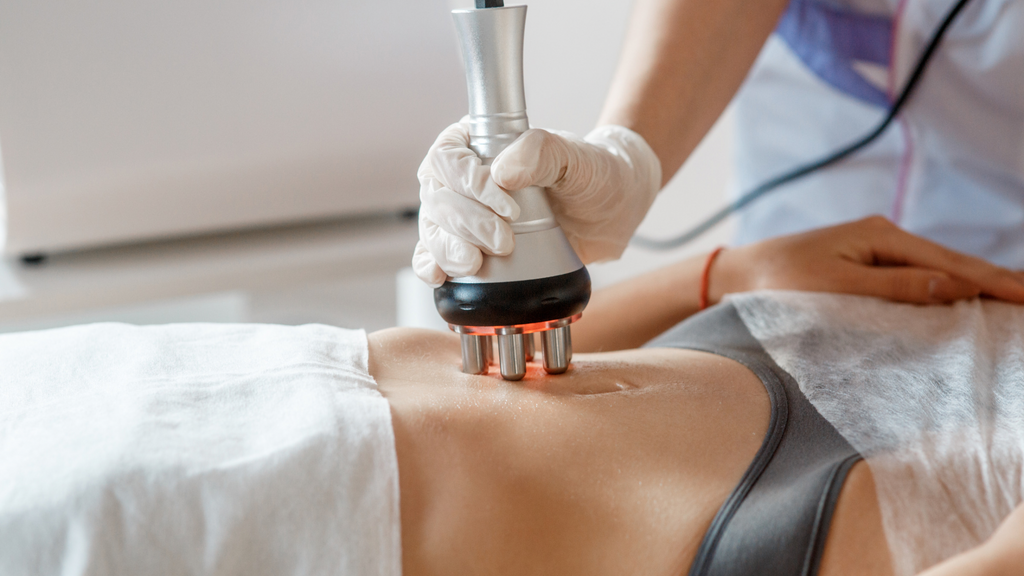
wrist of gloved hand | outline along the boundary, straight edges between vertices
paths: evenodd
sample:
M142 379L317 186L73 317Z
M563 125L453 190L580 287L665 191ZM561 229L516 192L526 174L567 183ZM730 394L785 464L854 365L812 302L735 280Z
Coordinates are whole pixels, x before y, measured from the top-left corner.
M412 262L417 275L429 285L438 286L449 276L473 275L479 268L484 254L506 255L514 248L514 236L508 223L518 215L518 207L505 190L518 190L534 184L548 189L548 200L562 229L584 263L618 258L655 198L661 182L660 160L639 134L620 126L601 126L582 138L569 133L530 129L486 167L469 148L469 134L465 125L455 124L441 133L419 169L421 188L420 237Z

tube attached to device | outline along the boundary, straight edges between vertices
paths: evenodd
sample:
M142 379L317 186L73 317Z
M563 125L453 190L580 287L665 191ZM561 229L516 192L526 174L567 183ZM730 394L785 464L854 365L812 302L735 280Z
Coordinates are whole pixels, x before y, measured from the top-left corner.
M522 212L510 225L515 235L515 248L509 256L484 256L482 268L473 276L451 278L435 291L435 303L440 314L462 338L463 372L480 374L488 372L492 353L491 336L497 336L500 371L504 379L517 380L525 376L527 357L533 354L533 333L542 332L542 349L545 371L555 374L567 371L572 356L569 324L578 319L589 300L591 289L589 274L559 227L542 188L533 186L510 192ZM501 0L476 0L477 8L452 11L465 66L469 101L470 148L487 164L529 128L524 93L522 51L527 6L504 7Z

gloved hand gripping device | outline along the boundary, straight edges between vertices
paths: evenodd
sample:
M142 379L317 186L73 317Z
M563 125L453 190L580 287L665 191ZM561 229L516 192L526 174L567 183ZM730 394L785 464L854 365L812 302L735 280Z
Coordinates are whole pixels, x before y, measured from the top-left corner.
M474 276L451 278L434 291L438 312L461 337L463 373L486 374L492 361L493 337L497 337L500 373L506 380L519 380L526 374L526 363L534 358L534 333L541 333L544 370L554 375L567 371L572 354L570 324L579 318L589 300L591 289L590 276L555 219L542 188L533 186L509 193L521 209L519 217L510 223L515 236L515 248L509 256L484 256L482 267ZM504 7L502 0L476 0L476 8L452 11L465 65L469 99L470 148L487 164L529 127L525 102L522 61L526 5Z

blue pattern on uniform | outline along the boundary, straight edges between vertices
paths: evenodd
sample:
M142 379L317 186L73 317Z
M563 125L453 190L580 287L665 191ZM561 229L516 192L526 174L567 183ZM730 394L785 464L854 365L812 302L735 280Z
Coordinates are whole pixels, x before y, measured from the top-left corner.
M887 93L870 83L854 69L853 62L857 61L886 66L890 63L893 23L890 17L864 14L830 5L818 0L793 0L780 21L776 32L804 64L829 85L849 95L876 106L887 108L891 103Z

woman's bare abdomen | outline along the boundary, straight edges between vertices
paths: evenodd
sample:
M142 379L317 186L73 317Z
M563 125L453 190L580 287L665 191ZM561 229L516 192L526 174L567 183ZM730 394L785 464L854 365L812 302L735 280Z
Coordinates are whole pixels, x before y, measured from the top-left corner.
M370 370L391 405L399 463L404 571L408 576L452 574L673 574L685 574L710 522L757 452L768 426L770 406L764 387L754 374L734 361L707 353L669 349L647 349L576 356L569 373L549 378L534 366L521 383L504 382L498 375L476 376L461 374L458 339L455 335L423 330L395 329L370 334ZM844 492L833 525L865 521L859 494L851 502ZM831 565L848 557L829 541L822 574L832 573Z

